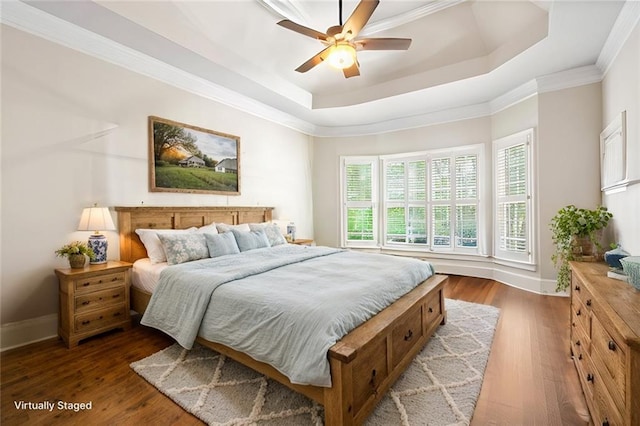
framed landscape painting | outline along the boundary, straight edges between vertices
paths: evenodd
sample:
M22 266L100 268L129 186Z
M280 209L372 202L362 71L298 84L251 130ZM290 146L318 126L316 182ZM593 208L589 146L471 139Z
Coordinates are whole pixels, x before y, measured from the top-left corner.
M157 117L149 116L149 152L150 192L177 192L240 195L240 141L239 137Z

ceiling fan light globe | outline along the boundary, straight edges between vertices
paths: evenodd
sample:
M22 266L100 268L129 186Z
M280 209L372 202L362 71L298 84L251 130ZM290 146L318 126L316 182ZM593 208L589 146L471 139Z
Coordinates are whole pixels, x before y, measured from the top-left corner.
M331 52L328 58L328 61L331 66L338 69L345 69L351 67L355 63L356 57L356 51L354 47L348 44L337 44Z

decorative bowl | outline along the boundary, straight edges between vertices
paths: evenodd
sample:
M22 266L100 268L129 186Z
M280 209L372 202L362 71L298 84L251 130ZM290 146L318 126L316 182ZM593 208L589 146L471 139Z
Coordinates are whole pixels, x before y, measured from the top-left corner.
M632 285L638 290L640 290L640 256L631 256L620 259L622 265L625 273L628 277L628 282Z

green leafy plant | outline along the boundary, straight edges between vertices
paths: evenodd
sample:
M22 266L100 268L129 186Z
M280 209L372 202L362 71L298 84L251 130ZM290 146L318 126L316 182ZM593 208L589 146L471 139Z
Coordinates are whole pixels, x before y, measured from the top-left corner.
M598 231L604 229L613 215L603 206L599 206L593 210L578 208L573 205L569 205L559 210L551 220L550 227L555 248L554 252L551 259L558 270L557 286L556 291L564 291L570 286L570 274L569 261L578 260L581 255L576 253L575 246L576 238L587 238L600 252L603 249L597 236Z
M85 243L78 241L73 242L63 246L59 249L55 251L56 255L60 257L64 257L68 258L70 255L79 254L88 256L91 260L95 260L95 254L93 250Z

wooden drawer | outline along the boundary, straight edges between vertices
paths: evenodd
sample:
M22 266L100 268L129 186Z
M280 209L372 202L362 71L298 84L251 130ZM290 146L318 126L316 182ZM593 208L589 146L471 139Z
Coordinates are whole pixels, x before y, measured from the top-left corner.
M593 400L592 398L594 413L591 414L594 425L603 425L614 426L623 425L623 413L617 408L608 391L600 375L596 373L592 382L593 394Z
M620 410L624 409L625 393L625 365L626 355L620 343L606 331L598 319L594 317L592 323L592 336L591 357L601 376L604 383Z
M353 378L353 397L354 413L358 413L367 400L377 394L379 386L388 377L387 360L387 341L384 337L371 342L364 347L352 364Z
M126 296L125 291L125 287L121 286L101 291L98 291L84 294L75 298L75 312L80 313L103 308L113 304L124 304Z
M107 274L76 280L74 284L76 294L81 294L95 291L117 286L123 286L125 283L126 277L124 272L119 272L117 273Z
M587 336L590 336L591 325L590 320L590 311L578 300L574 300L571 305L571 325L572 329L580 329L584 333L585 337L582 342L589 344Z
M591 311L593 303L593 296L589 290L579 279L575 279L572 284L572 304L576 301L580 301L586 308L588 313Z
M590 340L588 338L586 334L581 327L577 327L572 329L571 338L571 348L573 356L580 362L584 357L589 355Z
M115 324L127 320L127 313L128 307L123 305L124 306L116 306L109 309L91 312L83 315L78 315L75 319L75 332L79 333L91 330L110 326L111 324Z
M419 341L423 334L422 306L417 306L402 317L393 329L392 334L392 357L393 367L397 366L403 358L415 345Z
M424 310L426 328L425 333L429 331L438 327L442 321L443 309L441 302L443 299L440 294L441 291L439 291L431 296L427 301L425 305L425 312Z

